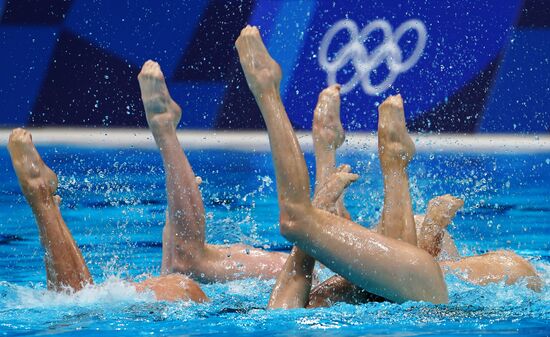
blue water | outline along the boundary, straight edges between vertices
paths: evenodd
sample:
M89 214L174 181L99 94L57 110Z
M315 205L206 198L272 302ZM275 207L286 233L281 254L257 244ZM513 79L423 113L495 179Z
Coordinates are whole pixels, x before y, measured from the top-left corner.
M0 197L0 335L50 335L63 334L83 336L114 335L125 336L152 335L312 336L359 335L549 335L550 297L548 286L540 293L534 293L522 285L508 286L497 284L485 287L473 286L448 275L450 304L437 306L415 302L402 304L374 303L359 305L340 304L333 307L312 310L266 311L265 307L273 281L247 280L202 286L213 302L205 304L155 302L149 295L137 294L125 281L159 273L161 256L161 233L165 211L164 176L159 154L155 151L133 150L88 150L60 147L38 148L45 160L59 175L63 215L81 249L98 285L71 296L46 291L43 257L33 216L21 194L6 151L0 151L0 171L4 177ZM429 199L435 195L450 193L466 199L465 208L456 218L450 230L463 254L479 253L499 248L512 249L532 262L547 284L550 279L550 153L533 155L449 154L439 153L434 155L419 154L410 166L411 186L415 210L422 214ZM196 172L205 181L201 186L207 213L207 236L210 243L241 242L274 250L289 250L289 243L278 234L276 192L270 154L217 151L189 151L189 158ZM382 189L378 160L374 153L357 151L353 154L343 154L339 161L351 164L362 179L351 187L345 202L356 221L368 226L378 219L382 202ZM308 166L313 170L313 157L307 154ZM331 271L323 270L320 277L328 277Z

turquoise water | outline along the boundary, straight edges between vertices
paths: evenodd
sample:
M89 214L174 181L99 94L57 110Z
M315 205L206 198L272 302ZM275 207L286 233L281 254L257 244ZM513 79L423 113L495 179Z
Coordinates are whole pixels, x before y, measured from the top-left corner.
M84 290L72 296L45 291L45 273L34 219L21 194L6 151L0 152L0 171L4 176L0 197L0 335L49 335L64 334L81 336L114 335L126 336L149 335L316 336L353 335L507 335L512 334L549 336L550 297L547 285L539 295L519 285L507 287L499 283L485 287L473 286L449 275L450 304L437 306L423 303L345 305L312 310L266 311L265 307L273 282L253 279L202 286L213 302L204 304L154 302L150 295L136 294L125 281L159 273L161 256L161 234L165 210L164 179L160 157L156 151L130 150L88 150L60 147L39 148L45 160L59 175L63 215L81 249L98 285ZM410 167L411 187L415 210L421 214L431 196L448 193L463 197L467 202L450 229L464 255L500 248L512 249L532 262L548 284L550 276L550 154L525 155L455 154L439 153L435 155L418 155ZM210 243L242 242L272 250L287 250L291 247L278 233L276 192L270 154L218 151L192 151L187 154L197 174L203 178L202 190L207 214L207 236ZM370 152L359 152L341 155L340 162L350 163L361 177L348 194L345 202L356 221L366 225L377 221L382 203L382 188L377 157ZM308 164L313 171L313 156L307 155ZM320 274L322 278L330 276L330 271L324 269Z

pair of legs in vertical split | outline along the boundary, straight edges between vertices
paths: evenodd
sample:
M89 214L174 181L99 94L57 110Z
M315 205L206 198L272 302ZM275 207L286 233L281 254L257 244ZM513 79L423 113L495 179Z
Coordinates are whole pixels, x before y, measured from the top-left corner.
M59 291L77 291L89 284L93 284L93 280L81 253L63 219L59 208L60 198L56 194L58 180L56 175L42 160L33 143L31 134L23 129L15 129L9 137L8 148L21 189L33 212L38 226L40 239L45 251L45 260L48 289ZM179 274L171 274L150 278L140 283L133 283L137 291L152 291L158 300L191 300L201 302L209 300L197 284L186 276Z

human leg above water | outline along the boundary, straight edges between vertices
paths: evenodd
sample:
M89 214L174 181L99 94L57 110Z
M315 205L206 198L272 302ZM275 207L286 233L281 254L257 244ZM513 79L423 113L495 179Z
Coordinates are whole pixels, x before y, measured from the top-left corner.
M41 243L45 250L44 258L46 267L48 289L59 291L68 288L76 291L82 289L85 285L94 283L80 251L62 217L59 208L59 197L55 195L58 184L57 175L43 162L32 141L32 136L28 131L21 129L14 129L9 137L8 148L14 168L18 178L21 189L34 214L38 226Z
M9 137L8 149L22 190L35 216L38 225L41 243L45 250L46 271L48 288L57 291L78 291L93 281L82 255L62 217L59 207L59 196L54 195L56 191L58 182L56 174L43 162L33 143L31 133L22 129L15 129ZM169 277L163 276L150 278L143 282L134 284L137 291L152 291L158 300L191 300L199 302L208 300L206 296L195 282L182 275L175 275Z
M415 152L414 145L406 130L402 97L398 96L389 97L379 106L378 141L379 154L384 182L384 202L381 222L377 229L378 233L394 239L402 240L416 246L416 232L408 181L407 167ZM312 291L309 306L327 306L334 302L344 301L353 303L364 300L379 300L379 298L352 284L342 276L336 275L319 285Z
M325 181L332 173L336 171L336 151L343 143L345 139L345 135L340 118L340 85L331 85L320 93L319 98L314 113L312 129L312 135L314 147L316 164L315 187L314 196L319 193L318 185L325 185ZM343 194L335 205L336 210L326 210L349 219L349 213L343 203Z
M308 255L296 246L294 246L286 262L278 276L272 291L268 305L269 309L282 308L288 309L293 308L304 308L309 303L312 280L312 274L315 263L315 259ZM336 211L336 205L342 194L349 184L357 179L358 176L349 172L351 168L347 165L342 165L338 170L330 175L325 181L324 185L318 187L318 192L314 198L313 205L320 209Z
M410 194L407 167L415 152L415 146L406 129L402 96L389 96L379 107L378 138L378 150L384 181L384 202L381 220L378 230L382 234L391 238L402 240L416 246L417 242L415 225Z
M281 78L281 69L269 55L261 39L257 28L246 26L235 43L248 84L257 101L267 126L276 174L280 211L281 232L289 240L330 268L355 284L371 292L397 302L409 300L423 300L435 303L444 303L448 300L446 287L440 268L428 253L408 243L385 237L348 220L314 208L309 199L310 188L308 174L303 155L279 95L279 85Z
M286 254L270 252L242 245L220 246L205 243L205 213L201 194L192 169L183 151L176 134L176 128L181 117L181 109L170 96L163 74L157 62L146 61L138 77L143 102L149 127L160 151L166 174L166 187L168 203L167 219L163 234L163 274L178 272L188 275L197 280L211 282L252 277L273 278L279 272L286 258Z
M344 140L344 133L340 118L340 88L337 84L324 89L320 94L314 113L313 131L312 135L315 149L316 169L316 179L313 203L314 207L342 216L349 218L349 214L343 204L343 192L346 186L358 177L350 173L351 167L343 166L337 170L335 166L335 150L341 146ZM308 304L313 270L315 264L315 260L295 246L292 250L277 280L270 297L268 308L303 308Z

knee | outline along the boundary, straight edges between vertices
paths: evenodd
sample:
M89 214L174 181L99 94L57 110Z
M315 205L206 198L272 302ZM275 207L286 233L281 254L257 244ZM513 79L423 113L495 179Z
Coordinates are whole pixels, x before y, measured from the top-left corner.
M310 216L312 209L311 205L307 205L297 204L287 202L283 202L280 206L280 231L283 236L288 239L292 241L291 239L301 227L300 224L305 219Z
M436 304L448 303L448 292L446 283L440 266L430 254L423 250L419 249L414 253L408 255L413 259L406 264L412 269L408 271L418 277L414 294L412 298L419 300L427 301Z
M508 261L504 262L507 264L509 269L508 272L509 273L507 283L514 283L521 279L525 279L527 287L535 291L540 292L542 287L542 282L540 278L532 264L528 261L522 257L511 251L505 250L494 252L498 254L503 257Z

